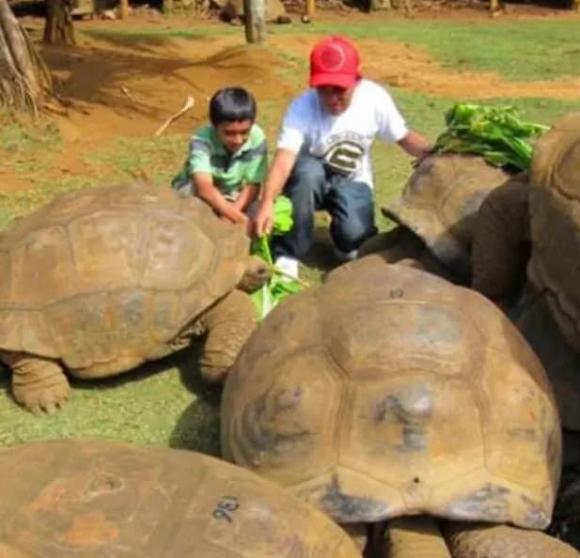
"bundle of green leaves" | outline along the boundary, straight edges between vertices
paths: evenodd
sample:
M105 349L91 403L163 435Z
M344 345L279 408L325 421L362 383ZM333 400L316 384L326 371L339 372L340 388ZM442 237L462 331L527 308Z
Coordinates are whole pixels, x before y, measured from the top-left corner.
M525 170L529 169L531 162L533 147L531 140L546 131L549 127L539 124L522 121L516 108L511 106L500 107L471 104L456 104L444 115L447 128L436 140L434 151L440 153L450 152L457 153L469 153L483 156L487 162L495 166L507 167L516 170Z
M273 235L283 235L293 228L292 203L286 196L279 196L276 200L274 206L274 222L271 234L262 236L253 240L251 248L251 253L260 257L270 266L272 273L270 280L258 290L252 293L251 297L256 307L259 320L263 319L280 301L292 294L300 292L303 288L303 284L295 279L284 276L274 263L270 246L270 242Z

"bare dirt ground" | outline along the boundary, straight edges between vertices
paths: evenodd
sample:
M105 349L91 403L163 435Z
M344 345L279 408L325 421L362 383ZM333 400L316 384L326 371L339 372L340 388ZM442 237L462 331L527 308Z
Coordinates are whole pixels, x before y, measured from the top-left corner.
M170 128L172 132L186 133L206 119L207 98L217 89L227 84L238 84L250 87L261 103L274 100L281 106L302 88L301 78L305 68L295 60L306 59L309 49L319 36L311 33L300 34L300 23L294 23L296 33L270 36L266 47L245 46L242 27L238 33L220 35L224 24L214 22L216 33L199 39L154 37L132 38L122 34L96 37L83 34L79 45L73 48L39 47L56 81L59 94L70 103L66 116L50 115L58 125L64 146L53 165L54 172L70 174L87 172L85 157L120 136L149 137L166 118L182 106L187 95L194 95L196 107ZM404 89L458 99L505 96L514 97L538 96L565 99L577 98L580 85L579 79L563 79L546 82L511 83L493 73L456 71L443 67L425 51L402 43L362 39L359 43L366 76ZM77 29L85 31L114 30L140 30L195 29L195 20L191 18L162 18L136 14L126 21L82 21L76 23ZM490 16L484 9L419 11L417 18L444 19L448 21L488 21ZM355 22L384 17L392 19L400 16L388 14L369 15L354 11L321 12L317 16L319 21ZM549 17L567 17L561 12L537 7L519 6L501 17L505 20ZM0 192L13 192L27 188L31 185L5 167L0 173ZM37 34L43 20L23 18L23 25Z

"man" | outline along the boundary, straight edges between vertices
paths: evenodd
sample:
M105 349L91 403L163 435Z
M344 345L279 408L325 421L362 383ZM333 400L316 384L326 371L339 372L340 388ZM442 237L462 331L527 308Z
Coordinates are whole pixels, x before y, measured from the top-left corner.
M287 274L297 277L299 260L306 254L312 242L315 209L326 209L331 215L331 235L338 255L345 260L353 259L363 241L376 233L374 219L372 171L370 157L371 144L377 135L387 142L396 143L412 156L420 158L429 153L433 146L422 136L409 129L388 92L376 83L362 78L358 53L354 44L344 37L332 36L317 43L310 54L310 89L292 102L284 119L274 159L265 182L262 198L254 223L257 236L270 232L272 227L274 199L282 192L292 200L294 211L294 227L290 233L275 240L274 249L277 265Z

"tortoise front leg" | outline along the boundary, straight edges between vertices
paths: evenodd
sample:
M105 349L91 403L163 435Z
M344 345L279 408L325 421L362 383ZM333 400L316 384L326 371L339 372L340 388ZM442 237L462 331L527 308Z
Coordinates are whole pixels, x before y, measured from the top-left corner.
M444 529L449 547L454 558L578 558L579 554L573 547L559 540L549 536L539 531L532 531L504 525L493 526L488 524L453 523Z
M448 549L436 519L425 516L418 517L406 517L389 520L387 527L386 548L385 555L391 558L456 558Z
M497 300L513 296L524 282L529 249L529 238L528 197L530 188L524 176L519 176L492 191L483 202L476 216L472 246L472 288L489 298Z
M256 310L252 301L246 293L238 290L234 290L205 313L201 319L204 329L208 332L200 360L202 377L207 381L213 383L223 382L229 369L233 364L239 352L254 329L257 323Z
M56 361L17 352L3 352L0 356L1 360L12 369L12 392L15 400L29 410L36 414L43 412L51 413L60 407L68 397L70 389L68 381L61 367Z

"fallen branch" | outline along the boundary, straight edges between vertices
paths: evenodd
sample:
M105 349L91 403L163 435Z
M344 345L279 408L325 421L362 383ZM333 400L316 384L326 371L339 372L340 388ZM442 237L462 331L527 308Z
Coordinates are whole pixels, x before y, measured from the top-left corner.
M162 134L169 126L171 124L192 108L195 103L194 97L188 96L183 107L176 113L171 116L155 131L154 136L158 136Z
M65 109L57 106L48 102L45 102L40 106L44 109L62 116L68 116L68 111Z
M126 96L135 104L137 104L136 100L133 97L127 88L123 86L121 86L120 89L122 93Z

